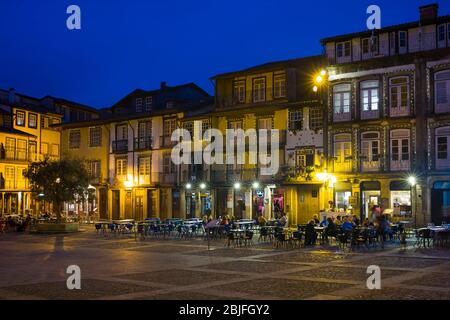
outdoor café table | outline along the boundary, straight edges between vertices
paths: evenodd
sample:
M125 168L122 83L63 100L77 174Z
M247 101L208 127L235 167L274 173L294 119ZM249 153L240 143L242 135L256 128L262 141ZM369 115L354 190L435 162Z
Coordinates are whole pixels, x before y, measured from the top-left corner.
M101 231L102 233L106 233L109 223L110 224L112 223L109 221L97 221L99 222L95 222L94 225L101 225Z
M125 219L123 220L114 220L113 223L117 225L119 233L125 233L126 229L127 231L127 226L131 224L132 226L132 230L129 231L133 231L135 227L135 220L131 219Z
M246 221L239 221L235 222L235 225L237 225L239 229L251 229L251 228L255 223L255 221L253 220L248 220Z
M242 229L231 229L230 232L231 233L234 235L234 239L238 241L238 245L241 246L242 242L243 241L241 241L244 236L246 232L246 230ZM229 245L229 240L228 242L228 247Z
M320 244L323 244L324 242L324 238L323 236L325 228L326 227L316 226L314 228L318 235L317 234L317 238L320 242Z

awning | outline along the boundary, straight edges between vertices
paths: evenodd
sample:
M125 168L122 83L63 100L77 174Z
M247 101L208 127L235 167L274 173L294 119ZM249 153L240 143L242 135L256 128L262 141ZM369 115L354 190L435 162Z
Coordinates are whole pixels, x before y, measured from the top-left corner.
M366 182L362 182L360 187L361 189L361 191L376 191L381 190L381 186L380 182L376 181L364 181Z
M433 189L442 190L450 190L450 181L438 181L433 184Z

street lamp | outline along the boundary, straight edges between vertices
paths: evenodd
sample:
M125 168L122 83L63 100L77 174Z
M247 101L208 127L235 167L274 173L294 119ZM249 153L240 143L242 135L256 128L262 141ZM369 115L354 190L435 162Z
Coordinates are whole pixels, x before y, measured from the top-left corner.
M239 190L241 188L241 184L238 182L237 181L234 185L234 189L237 190Z
M258 182L254 182L252 185L252 188L255 189L259 189L260 185Z
M408 182L410 186L411 200L411 207L412 213L414 217L414 228L417 229L417 214L414 202L415 198L415 194L414 190L416 189L417 182L417 178L414 176L409 176L407 179Z
M205 183L201 183L200 185L200 189L202 190L206 189L206 184Z
M192 186L190 183L187 183L185 186L186 189L189 190L193 187Z

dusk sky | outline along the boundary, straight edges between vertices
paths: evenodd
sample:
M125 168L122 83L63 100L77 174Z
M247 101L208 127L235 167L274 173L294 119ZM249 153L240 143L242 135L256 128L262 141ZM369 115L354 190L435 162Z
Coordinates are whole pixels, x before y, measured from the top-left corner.
M189 1L173 0L70 0L0 0L0 88L7 89L13 87L20 93L40 97L48 94L72 100L99 108L109 106L134 89L139 88L148 90L158 88L162 80L172 85L194 82L212 94L214 90L209 78L215 74L233 71L271 61L321 54L320 38L363 30L366 26L366 8L371 4L380 5L382 12L382 26L418 20L418 7L434 1L402 0L390 1L384 0L370 1L360 0L332 1L266 0L193 0ZM66 27L66 8L72 4L80 5L82 30L69 31ZM439 0L439 15L450 15L450 0Z

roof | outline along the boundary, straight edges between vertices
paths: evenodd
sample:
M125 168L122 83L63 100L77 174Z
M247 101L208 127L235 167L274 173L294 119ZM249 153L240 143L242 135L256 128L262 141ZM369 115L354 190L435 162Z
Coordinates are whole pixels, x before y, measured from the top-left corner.
M312 56L303 57L292 59L276 61L266 63L259 65L253 66L245 69L219 74L210 78L213 80L220 78L224 78L234 76L241 74L246 74L256 72L254 73L264 70L274 69L282 67L298 66L301 65L307 68L312 64L316 64L321 62L325 63L325 57L322 55L318 55Z
M413 22L409 22L401 24L384 27L375 31L376 34L384 33L403 29L407 29L434 24L439 24L443 22L450 22L450 14L445 16L440 16L433 20L428 20L422 24L419 20ZM372 34L372 29L363 31L346 34L329 37L321 39L321 44L323 45L329 42L341 41L346 40L351 38L362 37L370 37Z
M100 111L97 109L92 107L76 102L62 98L59 98L51 96L45 96L45 97L40 100L42 100L46 98L50 98L54 100L55 102L63 104L67 104L83 110L88 111L95 113L97 113Z

